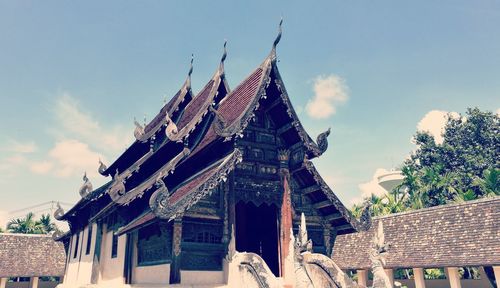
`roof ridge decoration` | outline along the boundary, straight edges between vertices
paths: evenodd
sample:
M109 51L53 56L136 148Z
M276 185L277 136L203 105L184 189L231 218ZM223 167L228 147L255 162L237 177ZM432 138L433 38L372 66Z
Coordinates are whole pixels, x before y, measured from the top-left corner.
M219 163L217 168L208 175L206 180L189 190L187 194L174 203L170 203L171 196L175 194L176 190L171 193L166 188L161 185L159 187L152 195L150 199L150 207L157 218L172 220L182 215L182 214L206 195L212 192L215 187L221 182L225 182L227 179L227 175L233 170L236 165L242 161L242 152L236 148ZM188 181L193 181L192 179Z
M62 220L63 217L65 213L64 214L64 210L61 206L59 202L58 201L56 205L57 209L53 212L55 213L53 215L56 220Z
M84 172L83 178L82 178L84 182L79 190L79 193L82 198L86 197L87 195L93 191L93 187L92 184L87 176L86 172Z
M106 176L105 173L106 169L107 171L107 166L103 163L101 159L99 157L99 163L98 161L99 165L98 170L99 174L104 175L102 176Z
M219 67L219 71L218 71L220 76L223 76L225 74L224 67L224 63L227 56L227 52L226 48L227 44L227 39L224 40L223 49L223 53L220 62Z
M352 225L355 230L360 231L365 231L369 229L371 225L371 217L369 211L370 206L366 204L362 214L361 220L357 220L351 213L342 203L323 179L317 171L312 161L305 159L303 163L304 166L307 171L312 174L314 179L318 184L327 197L333 204L336 208L347 221L348 223Z
M205 115L209 112L209 110L213 103L213 101L218 92L218 89L224 77L224 62L227 56L227 52L226 48L227 44L227 41L225 41L223 47L223 54L221 58L219 66L213 76L211 80L213 81L211 89L209 95L204 103L202 103L201 108L191 120L183 127L179 131L175 125L175 129L176 133L166 134L170 141L179 142L183 142L183 139L189 136L190 132L195 129L196 125L200 123ZM199 94L195 96L185 109L186 109L193 103L195 98L201 95L204 90L204 88ZM173 121L169 121L174 125Z
M325 131L321 133L317 136L316 143L310 138L308 134L303 127L292 105L285 86L284 85L280 74L278 69L276 65L273 64L275 76L275 84L277 88L280 93L281 98L286 107L288 116L294 120L292 124L304 144L309 151L311 151L314 157L319 157L327 150L328 146L328 142L327 137L331 134L331 129L329 128Z
M270 85L269 76L272 69L271 65L272 59L268 57L264 61L258 68L251 73L249 77L254 74L257 69L262 69L262 74L259 80L259 87L252 98L253 99L247 106L242 114L231 123L227 123L227 122L220 113L215 113L219 111L212 109L211 110L215 115L215 120L212 125L216 134L224 138L224 141L229 141L234 136L242 136L243 131L251 120L255 117L254 113L260 105L259 100L267 98L266 89ZM237 91L239 86L237 86L233 91L233 92ZM247 77L240 85L249 79ZM264 80L267 79L264 86ZM221 102L220 108L224 102Z
M178 93L181 92L178 98L172 106L171 109L172 111L165 110L165 115L163 121L159 121L153 128L146 131L147 124L145 122L144 126L138 123L134 117L134 123L136 127L134 131L134 135L137 140L144 143L150 139L162 126L166 125L167 127L173 123L169 115L169 113L171 114L178 109L179 104L184 100L185 94L192 93L191 86L191 77L193 70L194 54L191 54L190 66L187 77L183 85ZM174 133L177 129L175 125L169 128L169 133ZM156 117L151 120L154 121ZM167 103L163 106L168 105Z
M276 46L277 46L281 39L282 33L282 29L283 17L281 17L278 28L278 33L273 43L273 44L270 56L274 62L276 59Z
M173 173L177 165L182 159L190 154L191 150L186 147L178 154L159 169L148 178L137 186L127 192L120 195L111 193L110 189L110 196L113 202L123 205L127 205L133 200L138 197L142 197L145 191L149 189L160 179L167 176L169 173ZM120 185L120 182L117 182L117 185Z

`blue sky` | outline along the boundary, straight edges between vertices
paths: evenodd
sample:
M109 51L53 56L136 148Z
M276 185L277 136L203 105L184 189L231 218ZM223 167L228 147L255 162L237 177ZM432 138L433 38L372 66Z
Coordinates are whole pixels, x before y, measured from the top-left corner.
M400 164L415 147L410 141L417 128L439 131L444 113L454 111L463 113L467 107L476 106L482 109L496 111L500 106L500 2L494 1L255 1L248 2L222 1L7 1L0 0L0 175L1 194L0 211L4 212L51 200L76 203L83 170L87 170L95 187L107 180L96 173L98 157L110 163L133 141L133 117L151 119L159 110L165 97L171 97L181 86L186 76L191 53L195 55L192 89L199 91L217 67L224 39L228 39L227 78L233 88L266 57L276 34L279 17L284 16L283 37L278 47L279 67L288 91L305 127L313 137L331 126L330 149L314 163L347 206L374 188L372 179L378 168L389 169Z

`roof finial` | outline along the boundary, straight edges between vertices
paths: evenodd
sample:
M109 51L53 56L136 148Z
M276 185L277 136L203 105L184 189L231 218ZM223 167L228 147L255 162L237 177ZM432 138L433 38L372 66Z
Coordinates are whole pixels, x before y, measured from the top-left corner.
M191 55L190 68L188 73L188 77L191 77L192 71L193 73L193 68L194 54Z
M223 50L223 54L221 58L219 67L218 71L216 75L223 75L224 73L224 62L227 56L227 52L226 47L227 43L227 39L224 40Z
M278 34L275 39L273 45L273 51L275 51L276 47L279 42L281 38L282 33L282 29L283 17L281 17L281 19L279 23L279 27Z
M224 40L223 50L223 54L221 58L221 63L225 63L224 62L227 56L227 52L226 47L227 43L227 39Z

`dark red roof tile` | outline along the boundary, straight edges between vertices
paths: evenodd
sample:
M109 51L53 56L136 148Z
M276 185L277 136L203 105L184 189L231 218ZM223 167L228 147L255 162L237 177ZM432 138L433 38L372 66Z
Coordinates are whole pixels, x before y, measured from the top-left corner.
M208 169L186 183L185 183L178 189L172 194L169 200L169 204L173 205L174 204L188 194L194 189L206 181L212 174L214 172L219 168L219 165L214 165L214 166Z
M144 129L145 133L149 132L154 128L162 121L165 116L166 112L171 110L172 107L177 100L181 95L182 90L179 90L171 100L165 105L164 105L160 111L150 123L146 125Z
M219 111L224 119L228 125L232 124L234 120L235 120L246 111L247 107L254 97L259 87L261 77L263 72L262 68L258 67L254 72L232 91L220 105L217 110Z
M197 94L191 102L186 107L182 116L182 117L177 126L179 130L186 126L195 116L199 112L203 105L207 100L213 87L215 81L212 78L206 85L201 92Z

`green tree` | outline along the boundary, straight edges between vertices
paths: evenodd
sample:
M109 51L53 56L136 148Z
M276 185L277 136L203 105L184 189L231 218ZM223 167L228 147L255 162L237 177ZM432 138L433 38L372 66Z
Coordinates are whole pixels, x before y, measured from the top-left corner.
M43 231L47 234L52 233L50 232L56 231L57 227L56 227L55 223L53 223L49 214L43 214L39 220L39 221L43 227Z
M12 233L35 234L47 234L55 230L56 228L55 224L51 222L51 217L47 214L42 215L39 220L35 220L34 215L31 211L23 218L19 218L10 220L7 224L7 230Z
M496 114L486 111L481 111L477 108L469 108L466 112L464 117L448 117L444 130L442 143L437 143L432 135L426 132L417 131L414 137L417 148L407 161L403 163L401 170L404 178L401 184L384 196L377 196L373 195L364 200L371 202L371 216L377 216L445 204L451 202L462 202L490 196L500 195L500 185L499 180L500 168L500 117ZM352 209L353 216L360 217L364 205L354 205Z
M417 149L403 165L402 170L405 178L402 184L407 186L408 204L415 209L445 204L454 201L465 201L487 196L500 195L498 178L500 163L500 117L496 114L486 111L481 111L477 108L469 108L464 117L449 117L445 126L443 136L443 143L437 144L433 136L426 132L417 132L414 138Z

